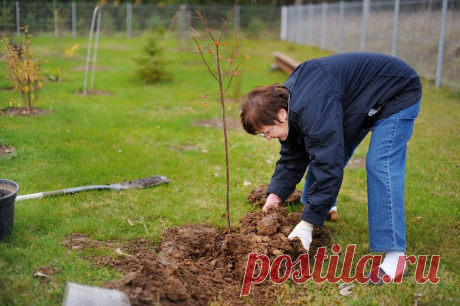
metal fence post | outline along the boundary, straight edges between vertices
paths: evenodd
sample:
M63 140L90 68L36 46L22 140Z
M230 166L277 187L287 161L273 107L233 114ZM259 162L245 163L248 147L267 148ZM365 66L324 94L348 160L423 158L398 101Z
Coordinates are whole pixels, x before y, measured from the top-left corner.
M303 13L302 7L301 5L297 5L296 8L296 38L295 40L297 44L301 44L302 42L302 33L303 19L302 21Z
M16 13L17 29L17 37L19 40L20 36L20 14L19 1L16 1Z
M313 45L313 22L314 14L313 16L314 10L314 5L310 3L308 6L308 18L307 22L308 26L307 38L308 44Z
M234 13L234 32L237 33L239 32L240 26L240 6L238 5L236 5Z
M287 8L286 6L282 6L281 9L281 23L280 34L280 38L282 41L286 41L287 33Z
M328 3L324 2L322 4L322 12L321 31L321 36L320 47L322 50L326 49L327 35L327 4Z
M127 17L126 21L127 25L126 27L127 31L127 37L129 40L132 36L132 21L131 23L132 18L131 13L132 15L132 6L130 2L128 2L127 5Z
M444 44L445 29L447 12L448 0L443 0L442 11L442 15L441 26L439 43L438 52L437 66L436 73L436 78L435 85L436 87L440 87L441 83L442 65L443 60Z
M392 48L392 56L396 56L397 44L398 34L399 18L400 0L395 0L394 17L393 33Z
M344 19L345 7L345 3L344 1L340 1L339 12L339 26L338 45L338 53L341 53L343 48L343 44L344 26Z
M58 27L58 10L56 9L54 9L54 21L55 29L54 34L55 38L58 38L59 34Z
M369 9L369 4L370 0L363 0L362 20L361 33L361 40L360 49L361 51L365 51L366 37L366 32L367 24Z
M287 35L287 41L292 42L294 42L294 39L292 27L294 26L294 15L295 11L294 10L294 6L289 6L288 9L287 28L288 26Z
M76 34L76 3L74 2L71 3L72 13L72 34L74 39L75 39L77 35Z

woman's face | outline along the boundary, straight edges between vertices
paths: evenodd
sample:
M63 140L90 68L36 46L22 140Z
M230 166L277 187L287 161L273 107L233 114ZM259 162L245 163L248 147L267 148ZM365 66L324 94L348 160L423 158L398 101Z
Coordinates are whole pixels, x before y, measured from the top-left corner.
M268 142L269 141L274 138L277 139L281 139L279 140L285 141L287 137L288 131L287 113L285 109L281 109L278 114L278 120L281 122L276 122L276 125L262 126L260 129L261 136L266 138Z

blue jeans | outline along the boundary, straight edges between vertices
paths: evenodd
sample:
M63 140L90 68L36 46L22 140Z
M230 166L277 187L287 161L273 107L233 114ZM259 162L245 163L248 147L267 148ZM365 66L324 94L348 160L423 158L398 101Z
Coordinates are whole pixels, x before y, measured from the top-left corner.
M366 159L368 199L368 215L370 252L406 252L406 236L404 194L406 159L406 146L412 134L415 119L418 115L421 101L394 114L388 118L377 121L372 129L372 134ZM357 141L353 145L346 149L345 160L345 166L356 148L370 130L364 130ZM306 192L316 179L312 173L308 171L303 192L300 201L306 206Z
M370 130L371 129L367 129L362 131L358 138L353 144L346 148L345 147L345 152L344 156L345 158L344 167L346 166L349 160L352 156L355 150L362 141L366 136ZM309 170L309 166L308 168L304 186L300 201L301 201L302 204L306 205L307 203L306 195L308 190L313 184L316 180L316 178L313 173ZM332 210L336 210L337 200L337 198L333 203L331 211Z
M366 163L368 195L368 215L370 252L388 252L393 251L406 252L406 235L404 194L406 159L406 150L407 144L412 134L415 119L418 115L420 108L420 100L419 102L394 114L388 118L377 121L373 128Z

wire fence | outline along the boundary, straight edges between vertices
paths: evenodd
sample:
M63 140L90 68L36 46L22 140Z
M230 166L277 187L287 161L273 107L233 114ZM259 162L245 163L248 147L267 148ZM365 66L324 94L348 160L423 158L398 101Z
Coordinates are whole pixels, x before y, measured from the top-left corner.
M362 2L345 2L314 4L303 6L287 6L282 8L281 39L290 42L315 46L337 52L366 51L383 53L399 57L407 62L423 77L437 80L435 84L460 89L460 0L414 0L406 1L402 0L378 1L363 0Z
M277 7L236 6L233 18L229 25L236 32L266 39L279 39L290 42L315 46L337 52L362 51L370 51L394 55L408 62L423 77L437 80L436 84L458 89L460 85L460 0L396 0L378 1L363 0L358 2L343 2ZM88 37L95 4L75 2L67 3L34 3L3 1L0 4L0 35L8 35L13 39L22 36L20 26L29 25L29 31L35 35L51 35L57 38L66 37ZM108 4L101 7L101 35L105 37L119 36L128 38L141 35L148 31L161 31L174 35L179 39L189 39L190 27L201 28L201 21L195 17L195 10L191 5L169 6L124 3L119 5ZM231 6L198 6L199 11L205 14L209 28L221 29L221 18L230 12Z
M30 31L36 34L50 34L56 37L71 37L88 36L93 12L95 5L86 3L42 3L4 2L0 6L0 34L20 37L20 27L24 25L29 26ZM164 6L143 4L136 5L129 3L119 5L107 4L101 7L101 33L106 36L124 36L128 38L140 35L148 31L166 30L170 29L180 39L189 38L190 27L198 27L202 24L199 19L192 17L197 15L193 6L184 4L179 6L165 5ZM234 16L229 26L255 37L261 36L278 40L281 15L279 7L244 7L236 6ZM222 24L221 17L226 17L233 7L227 6L196 6L199 11L206 14L206 18L211 28L220 28Z

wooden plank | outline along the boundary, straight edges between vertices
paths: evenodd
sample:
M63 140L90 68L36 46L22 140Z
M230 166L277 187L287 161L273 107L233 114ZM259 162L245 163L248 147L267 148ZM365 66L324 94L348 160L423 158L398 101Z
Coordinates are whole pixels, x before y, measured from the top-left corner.
M282 53L278 52L274 52L275 60L275 65L280 69L284 71L289 74L291 74L300 63L296 61L290 57Z

